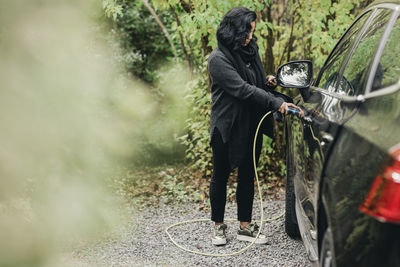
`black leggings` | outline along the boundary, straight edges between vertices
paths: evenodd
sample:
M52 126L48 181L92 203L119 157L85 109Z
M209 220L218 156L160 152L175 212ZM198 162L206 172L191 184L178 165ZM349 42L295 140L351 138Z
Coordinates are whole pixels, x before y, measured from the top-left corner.
M209 189L211 208L211 220L215 222L223 222L226 201L227 181L230 174L230 169L228 149L228 144L223 142L221 135L216 127L214 131L213 140L211 144L213 155L213 172ZM251 138L251 144L247 150L246 158L242 164L238 167L238 179L236 191L236 197L238 210L237 215L238 220L242 222L251 222L254 193L254 173L252 152L253 144L253 138ZM262 136L257 140L256 157L256 163L258 160L262 144Z

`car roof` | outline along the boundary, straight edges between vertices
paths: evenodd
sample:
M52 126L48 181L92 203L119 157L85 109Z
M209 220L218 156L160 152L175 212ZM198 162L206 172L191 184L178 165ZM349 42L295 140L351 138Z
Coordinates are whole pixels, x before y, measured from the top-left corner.
M400 0L377 0L375 1L368 6L368 8L379 4L388 3L399 4L400 6Z

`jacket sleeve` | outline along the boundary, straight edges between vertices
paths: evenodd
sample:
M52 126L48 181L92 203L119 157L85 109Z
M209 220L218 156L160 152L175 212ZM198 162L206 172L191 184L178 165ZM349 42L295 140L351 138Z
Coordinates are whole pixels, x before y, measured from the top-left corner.
M277 110L282 104L284 102L282 98L274 96L273 94L248 83L244 80L242 78L237 71L231 64L228 59L218 55L216 55L210 58L208 67L212 82L217 84L225 91L230 95L241 100L245 100L255 104L263 108L267 108L269 110Z

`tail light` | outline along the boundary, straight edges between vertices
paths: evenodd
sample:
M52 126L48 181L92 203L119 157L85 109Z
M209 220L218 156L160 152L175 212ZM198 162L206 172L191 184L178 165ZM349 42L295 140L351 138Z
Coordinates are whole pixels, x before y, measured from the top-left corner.
M366 198L360 207L361 211L383 222L400 223L400 145L398 145L390 151L391 158L382 169L382 171L375 179Z

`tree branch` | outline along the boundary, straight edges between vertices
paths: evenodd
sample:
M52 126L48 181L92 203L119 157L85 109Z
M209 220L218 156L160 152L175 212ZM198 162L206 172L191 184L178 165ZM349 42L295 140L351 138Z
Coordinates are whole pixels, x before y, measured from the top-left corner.
M265 51L264 58L265 70L267 74L275 73L274 58L273 52L274 38L274 34L271 28L268 27L267 41L267 45ZM271 23L273 23L272 17L271 14L271 7L270 5L266 5L262 13L262 19Z
M177 59L177 52L175 46L172 41L168 32L166 28L162 22L159 17L151 6L148 2L147 0L142 0L142 1L145 6L150 12L161 28L169 42L173 51L175 59L176 57Z
M182 33L181 30L178 30L178 32L180 39L181 47L184 54L188 63L189 68L191 73L193 73L193 64L190 56L187 50L184 42L184 38ZM178 15L175 10L175 8L171 5L170 4L170 8L172 12L178 26L178 27L182 27L182 25ZM191 47L191 45L189 41L188 42L188 46Z

